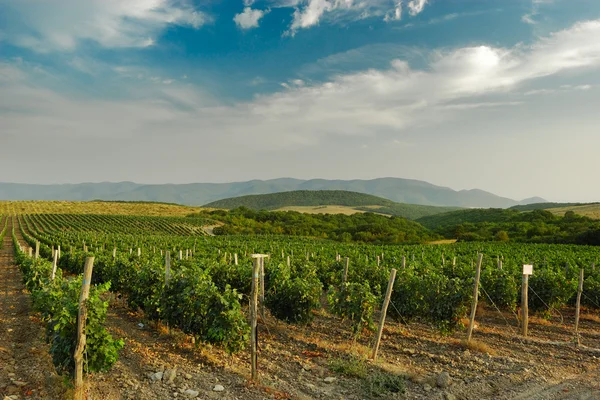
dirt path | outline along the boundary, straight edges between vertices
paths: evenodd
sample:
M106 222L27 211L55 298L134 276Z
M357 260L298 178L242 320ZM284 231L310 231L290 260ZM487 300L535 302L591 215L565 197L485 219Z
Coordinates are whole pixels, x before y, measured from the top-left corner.
M64 395L62 380L55 372L48 349L44 341L44 332L42 326L31 314L31 308L29 296L25 293L21 274L14 262L14 251L11 234L13 221L9 221L9 230L3 241L0 253L0 397L14 399L61 399Z

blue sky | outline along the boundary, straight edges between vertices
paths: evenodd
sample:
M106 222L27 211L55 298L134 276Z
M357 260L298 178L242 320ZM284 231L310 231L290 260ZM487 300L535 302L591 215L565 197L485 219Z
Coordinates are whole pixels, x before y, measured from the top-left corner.
M216 182L283 177L359 179L390 176L420 179L457 189L479 188L517 199L537 195L558 201L600 201L597 155L600 139L600 0L37 0L0 0L0 171L0 181L42 183L128 180L151 183Z

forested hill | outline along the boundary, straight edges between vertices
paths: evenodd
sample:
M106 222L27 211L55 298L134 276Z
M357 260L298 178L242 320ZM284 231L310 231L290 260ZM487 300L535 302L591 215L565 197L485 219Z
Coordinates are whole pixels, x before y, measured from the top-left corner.
M275 210L287 207L325 206L330 205L345 206L358 211L368 211L414 219L425 216L457 210L457 207L439 207L397 203L387 199L363 193L339 190L299 190L271 194L243 196L225 199L206 204L204 207L230 209L244 207L255 210Z
M539 209L526 212L510 209L473 209L471 210L463 210L419 218L417 221L427 228L447 238L453 238L462 241L487 241L491 240L545 243L568 243L577 244L600 245L600 221L589 217L579 215L572 211L565 212L563 217L546 210Z

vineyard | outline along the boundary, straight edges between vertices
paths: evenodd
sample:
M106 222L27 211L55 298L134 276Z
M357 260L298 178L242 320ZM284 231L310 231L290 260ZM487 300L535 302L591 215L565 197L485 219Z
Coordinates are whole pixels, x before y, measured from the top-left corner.
M333 394L343 398L399 397L431 398L515 398L494 391L494 386L510 387L524 370L536 371L544 365L532 366L530 361L537 356L564 350L565 368L572 374L588 370L587 362L600 355L600 285L599 248L589 246L468 242L444 245L369 245L290 236L207 236L203 228L213 221L199 218L63 213L13 213L0 219L1 236L12 236L17 261L35 310L45 327L49 350L56 369L67 376L73 372L73 352L76 345L77 307L85 260L94 257L91 291L88 300L86 360L84 369L92 381L113 368L119 368L119 354L128 354L130 338L108 326L111 306L152 325L158 333L165 326L170 336L177 332L198 352L226 359L224 368L246 378L249 372L248 347L251 331L248 317L252 282L252 254L265 254L264 277L264 304L267 314L259 319L260 360L261 386L251 387L249 393L230 394L250 398L314 398ZM380 310L392 268L397 270L380 353L382 361L368 363L366 359L374 340ZM478 326L473 335L481 348L462 342L472 301L477 254L483 254L479 291ZM531 263L535 271L529 278L529 310L532 316L531 339L519 338L522 266ZM297 375L298 368L309 377L316 371L341 380L340 385L299 386L284 377ZM478 387L476 375L485 374L471 362L505 371L489 388ZM576 302L581 269L584 277L581 303L584 311L580 331L573 331L573 308ZM452 387L427 381L433 372L462 370ZM520 349L528 354L524 362L506 348ZM289 359L277 364L278 357Z

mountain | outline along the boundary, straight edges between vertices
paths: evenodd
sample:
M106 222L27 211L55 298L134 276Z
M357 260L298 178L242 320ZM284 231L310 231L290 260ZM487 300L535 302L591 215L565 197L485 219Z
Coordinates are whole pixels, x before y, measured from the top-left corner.
M457 210L457 207L440 207L397 203L380 197L362 193L338 190L301 190L259 195L249 195L219 200L205 205L206 207L232 209L242 206L256 210L275 210L287 207L325 206L331 205L348 207L350 213L354 210L365 211L371 211L379 213L400 216L411 219Z
M92 183L41 185L10 183L0 183L0 200L96 200L151 201L192 205L200 205L227 198L253 194L263 194L299 190L343 190L369 194L385 198L396 202L422 205L464 207L486 207L505 208L521 204L521 202L476 189L456 191L450 188L438 186L422 181L397 178L381 178L369 180L332 180L318 179L304 180L288 178L265 180L254 180L245 182L223 183L159 184L146 185L129 182L111 183Z

